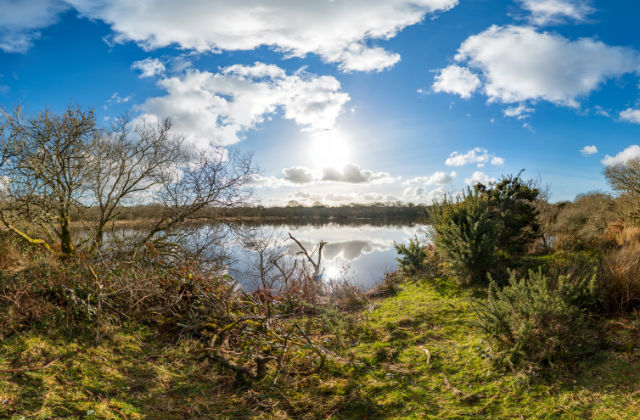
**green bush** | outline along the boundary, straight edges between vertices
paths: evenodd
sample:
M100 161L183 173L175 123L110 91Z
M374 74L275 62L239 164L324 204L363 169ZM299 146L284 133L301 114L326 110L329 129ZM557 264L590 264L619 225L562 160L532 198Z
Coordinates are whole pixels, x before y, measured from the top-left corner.
M444 262L443 266L447 272L462 284L485 283L489 273L499 280L506 277L507 268L513 268L532 242L541 236L540 224L537 219L538 213L535 203L541 193L529 182L524 182L517 176L509 176L488 187L479 183L456 200L445 199L433 206L430 215L434 231L433 240L438 253Z
M476 301L476 313L478 317L478 325L487 335L493 351L493 361L497 367L535 372L541 368L562 364L575 360L590 350L594 340L593 328L589 328L589 322L586 311L581 305L582 301L591 301L597 293L597 284L595 274L578 277L564 276L550 277L539 272L529 271L527 276L519 278L515 272L511 272L508 285L501 289L491 280L486 301Z
M408 244L398 243L394 242L394 246L399 256L397 260L399 264L399 268L406 274L414 274L425 269L429 255L429 246L423 243L415 236L414 238L410 239Z
M478 194L489 202L489 208L499 224L497 243L498 248L506 255L523 255L531 243L541 236L541 229L538 219L538 210L536 203L540 195L539 189L535 187L531 181L524 181L518 176L508 176L501 179L489 188L482 184L476 184L474 188Z
M457 202L445 200L434 205L431 214L434 232L434 242L437 252L443 260L443 266L446 272L463 284L468 284L485 281L487 273L491 272L497 261L497 238L498 224L489 209L489 202L468 189L467 195L461 200Z

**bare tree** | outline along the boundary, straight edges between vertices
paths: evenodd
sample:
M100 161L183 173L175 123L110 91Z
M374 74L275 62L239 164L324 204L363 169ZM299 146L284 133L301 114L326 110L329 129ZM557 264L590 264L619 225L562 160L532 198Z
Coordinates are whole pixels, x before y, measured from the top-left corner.
M610 184L614 190L620 193L632 193L636 195L640 195L640 158L629 159L627 162L608 166L604 169L604 174Z
M640 158L634 158L623 163L607 166L603 171L606 178L611 186L619 195L615 201L614 209L622 220L637 224L640 219Z
M202 211L218 207L233 207L245 202L249 197L249 191L243 187L248 183L255 171L251 163L251 155L244 155L223 150L212 151L197 151L185 154L185 160L174 167L172 171L165 172L160 183L161 188L155 193L154 202L159 206L156 217L146 234L137 244L141 245L153 240L161 242L169 236L172 229L185 222L211 219L211 213Z
M93 111L70 107L61 115L46 110L33 117L25 117L20 106L12 113L3 113L0 123L0 152L0 220L5 227L23 239L68 257L74 254L76 246L71 235L71 212L97 208L97 217L86 225L91 235L91 250L101 249L106 228L115 221L123 205L144 203L154 204L157 212L143 235L137 235L129 246L135 251L148 242L166 243L179 225L200 218L213 207L231 207L245 202L249 192L244 188L255 171L251 165L251 156L213 148L204 152L185 147L182 137L171 132L171 122L166 120L155 126L131 124L127 118L120 119L110 130L102 130L97 127Z
M2 205L0 209L0 219L5 227L30 243L41 245L52 251L55 241L59 244L60 251L65 257L74 254L74 246L71 236L71 212L81 202L90 172L89 160L95 143L96 123L93 111L70 107L60 116L47 109L32 117L25 116L21 107L17 107L13 113L2 113L4 129L3 137L4 163L0 170L4 185L0 190Z
M142 199L142 195L160 187L165 180L165 174L175 166L184 161L184 153L182 149L182 137L171 134L171 122L167 119L155 126L139 126L132 128L127 116L117 120L109 131L102 131L96 143L92 162L93 166L91 181L89 185L91 196L90 204L98 209L98 219L94 227L93 240L97 249L102 245L105 228L119 216L119 211L123 205L136 203L136 200Z

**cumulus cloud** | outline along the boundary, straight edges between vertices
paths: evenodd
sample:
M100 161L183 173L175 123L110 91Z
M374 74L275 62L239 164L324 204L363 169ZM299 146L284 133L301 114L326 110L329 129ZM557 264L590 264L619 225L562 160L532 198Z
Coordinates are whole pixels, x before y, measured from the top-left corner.
M134 62L131 66L132 69L140 71L140 78L152 77L163 74L165 71L165 66L159 59L155 58L146 58L146 59Z
M417 185L422 184L428 186L439 185L443 185L450 184L454 179L457 175L455 171L449 173L438 171L433 174L429 176L417 177L409 179L404 182L405 185Z
M320 174L316 174L309 168L302 166L293 166L282 170L283 177L281 178L270 176L254 175L249 183L255 187L267 187L276 188L284 186L298 186L302 184L308 184L326 182L333 182L349 184L380 184L394 182L396 178L391 177L389 173L383 172L376 172L366 169L361 168L357 165L352 163L348 163L341 169L326 167L321 170Z
M265 176L258 174L252 174L249 179L247 183L248 186L258 188L277 188L285 186L289 186L294 185L284 179L273 176Z
M580 151L580 153L584 156L590 156L595 154L598 153L598 150L596 146L594 145L585 145Z
M414 185L416 186L411 186L403 190L402 194L405 200L411 202L430 204L441 200L448 194L444 187L430 188L424 185Z
M465 178L465 184L471 186L480 183L486 185L497 182L495 178L491 177L485 173L480 171L475 171L470 178Z
M322 174L320 180L325 181L329 181L351 183L360 183L383 182L391 178L389 174L385 172L374 172L370 170L360 168L358 165L350 163L344 166L341 170L334 168L327 167L322 170Z
M444 163L448 166L462 166L470 164L476 164L479 168L489 163L498 166L504 164L504 159L489 153L487 149L477 147L470 150L463 154L456 151L452 152Z
M562 23L568 20L573 20L579 22L585 21L588 15L592 14L596 10L583 0L521 0L522 7L531 13L530 22L536 25L544 25Z
M609 166L623 164L632 159L640 158L640 145L631 145L625 149L614 156L605 155L605 157L602 161L603 165Z
M479 77L468 69L466 68L455 65L451 65L439 71L435 77L435 81L433 85L433 90L436 92L443 92L456 94L466 99L471 97L471 96L481 84Z
M310 53L317 54L326 62L337 63L342 71L378 71L389 67L401 60L399 55L372 44L376 40L388 40L407 27L421 22L427 14L448 10L458 4L458 0L352 0L348 1L252 0L187 0L180 2L165 0L149 0L142 2L126 0L69 0L81 14L89 18L102 20L112 27L115 42L134 41L147 50L176 45L180 48L197 51L248 50L266 46L290 56L302 57Z
M621 111L619 115L621 120L628 122L640 124L640 109L638 109L628 108L627 110Z
M500 166L504 164L504 159L501 157L493 156L491 159L490 163L495 166Z
M28 1L10 0L0 0L0 50L10 53L25 53L32 45L34 40L39 39L41 29L53 24L58 21L58 15L69 7L64 1L58 0L32 0Z
M296 184L303 184L312 182L313 178L312 171L305 167L295 166L294 167L286 168L282 171L285 180L289 181Z
M218 73L190 70L182 75L160 79L157 85L168 93L164 96L149 98L138 108L143 112L138 120L151 122L167 117L172 119L176 132L184 134L190 143L201 148L234 144L241 140L246 131L254 128L278 111L282 112L284 118L292 120L303 130L317 130L330 129L334 126L336 119L343 111L344 105L350 100L349 95L341 91L341 84L333 77L308 74L300 71L290 75L277 66L260 63L249 65L234 65L221 69Z
M608 79L618 77L628 73L637 72L640 68L640 55L633 48L610 46L590 38L583 38L573 41L555 33L541 32L532 27L524 26L494 26L479 34L471 36L462 43L455 58L458 64L480 73L483 80L482 92L493 102L512 103L522 103L543 100L559 105L577 107L579 97L587 95ZM472 94L477 87L470 87L466 90L460 90L459 95L463 96Z

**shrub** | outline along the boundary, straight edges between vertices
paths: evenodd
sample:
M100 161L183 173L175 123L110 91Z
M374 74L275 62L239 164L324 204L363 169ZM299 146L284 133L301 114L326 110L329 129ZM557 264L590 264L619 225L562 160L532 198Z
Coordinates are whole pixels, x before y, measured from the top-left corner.
M445 199L440 203L435 204L431 212L434 234L434 243L437 251L444 261L443 266L447 272L463 284L468 284L485 281L487 273L491 272L497 260L497 238L498 224L489 209L489 202L472 191L468 190L466 196L457 202L452 202Z
M551 236L555 238L553 245L556 249L568 251L601 248L606 247L608 241L603 236L614 216L612 212L613 202L610 196L600 193L578 195L573 203L569 203L562 206L553 223L549 228Z
M499 224L497 243L498 248L506 255L521 255L525 253L529 244L541 236L541 228L537 218L539 212L536 203L540 195L540 190L534 186L532 181L524 181L518 176L505 176L490 188L482 184L476 184L475 189L479 195L488 201L490 210Z
M406 274L414 274L425 269L427 265L427 260L431 254L429 245L423 244L416 235L414 238L410 239L408 244L398 243L394 242L394 246L399 256L397 260L399 264L399 268Z
M527 276L519 278L515 272L511 272L508 285L501 289L492 280L489 287L487 300L476 302L476 311L478 318L478 325L487 335L494 352L493 359L496 365L501 368L521 369L530 372L534 372L541 368L572 361L584 354L588 351L593 338L593 330L589 328L587 313L579 304L587 295L594 296L597 292L596 274L573 278L569 276L548 277L539 272L529 271Z
M488 273L499 279L505 278L506 268L513 267L532 242L541 236L540 224L537 219L538 211L535 203L541 193L529 182L522 181L519 176L507 176L491 186L476 184L473 189L469 188L457 201L446 199L434 205L430 214L434 232L434 243L438 253L443 260L445 269L462 284L485 283Z

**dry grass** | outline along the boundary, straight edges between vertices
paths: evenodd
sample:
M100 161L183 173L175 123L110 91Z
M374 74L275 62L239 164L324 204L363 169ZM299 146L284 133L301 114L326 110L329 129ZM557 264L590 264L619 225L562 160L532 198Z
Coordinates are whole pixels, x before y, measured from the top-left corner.
M640 303L640 242L633 242L622 246L621 248L608 251L603 258L602 279L604 290L604 300L608 310L615 312L622 312L638 306Z

